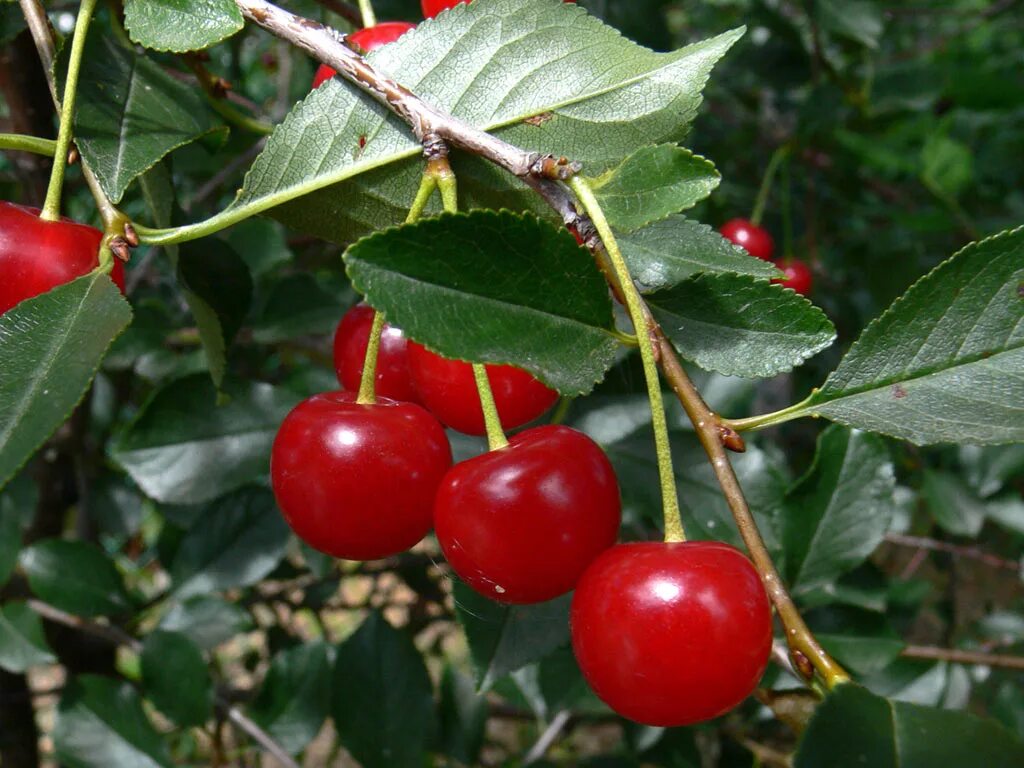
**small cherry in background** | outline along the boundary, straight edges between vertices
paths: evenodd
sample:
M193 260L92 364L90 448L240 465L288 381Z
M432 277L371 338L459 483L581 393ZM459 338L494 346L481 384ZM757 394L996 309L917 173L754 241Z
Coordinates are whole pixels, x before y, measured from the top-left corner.
M363 302L351 308L344 316L336 329L333 346L334 365L340 385L348 391L358 392L374 314L374 310ZM385 323L381 337L376 367L375 391L378 395L398 401L416 402L416 396L410 374L407 353L408 342L401 330Z
M446 474L435 500L434 524L437 538L452 569L473 589L494 601L523 604L546 601L570 591L589 564L616 541L621 517L620 494L614 470L601 448L585 434L567 427L547 425L524 431L512 437L508 445L456 465Z
M341 559L368 560L383 558L404 551L422 539L431 528L433 504L437 489L452 462L451 451L443 427L419 405L380 398L373 404L358 403L355 392L327 392L306 399L288 414L276 435L271 455L271 478L274 494L288 524L300 538L317 550Z
M744 218L733 218L721 226L719 231L725 238L747 250L751 255L761 259L771 261L774 251L774 242L767 230Z
M460 432L472 435L483 435L487 432L472 367L469 363L443 358L415 342L408 342L408 364L418 401L446 425ZM550 408L558 400L558 393L544 385L524 370L508 365L487 365L487 373L503 429L510 430L534 420Z
M103 235L98 229L63 218L58 221L43 220L38 209L0 201L0 315L22 301L41 294L90 272L99 265L99 250ZM121 290L125 290L123 263L115 260L110 276Z
M717 717L741 703L756 687L768 663L772 642L772 620L768 597L751 562L735 548L720 542L645 542L619 545L604 552L588 568L577 585L571 608L571 636L573 649L583 675L596 694L620 715L643 724L661 727L684 726Z
M785 273L785 277L773 281L791 289L805 296L810 295L813 285L813 273L807 263L794 257L787 257L776 262L777 266Z
M423 14L425 18L433 18L443 11L450 9L467 0L421 0L421 6ZM573 2L576 0L565 0L565 2Z
M358 30L347 36L347 41L363 51L368 52L399 39L405 33L415 28L415 25L407 22L382 22L374 26ZM317 88L324 82L334 77L337 73L334 69L322 63L316 71L313 82L312 87Z

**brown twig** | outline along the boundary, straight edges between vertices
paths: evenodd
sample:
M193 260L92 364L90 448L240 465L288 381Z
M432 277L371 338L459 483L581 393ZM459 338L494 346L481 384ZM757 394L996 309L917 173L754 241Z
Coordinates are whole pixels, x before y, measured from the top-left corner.
M894 533L887 533L884 540L895 545L910 547L920 550L941 552L981 562L994 568L1008 570L1019 573L1021 569L1021 563L991 554L976 546L959 545L927 538Z
M910 645L903 649L901 655L908 658L944 661L965 664L982 665L1024 671L1024 657L938 647Z

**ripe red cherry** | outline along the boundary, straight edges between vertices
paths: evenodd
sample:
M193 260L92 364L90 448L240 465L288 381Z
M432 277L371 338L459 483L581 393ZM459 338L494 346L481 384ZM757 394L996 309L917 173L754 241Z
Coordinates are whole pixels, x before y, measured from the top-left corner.
M764 229L743 218L734 218L724 224L719 231L725 238L742 247L753 256L766 260L771 260L774 250L774 242L770 234Z
M88 273L98 266L98 253L103 234L99 230L67 219L48 221L41 218L38 209L0 201L0 315L25 299L39 295ZM121 262L115 261L111 276L120 289L124 291L124 268Z
M596 694L619 714L636 722L659 727L682 726L714 718L736 706L754 690L767 665L772 642L772 619L767 595L751 562L737 550L720 542L646 543L621 544L604 552L584 573L574 593L571 609L571 644L583 675Z
M418 405L379 398L374 405L357 404L355 394L341 391L318 394L302 402L285 418L274 441L271 459L271 478L275 497L289 525L300 538L316 549L338 558L357 560L378 559L402 552L417 543L431 529L433 503L438 485L451 465L451 450L442 426Z
M453 466L443 480L435 502L434 522L437 538L451 567L469 586L484 596L501 602L520 604L546 601L571 590L589 564L616 541L621 515L619 489L612 466L599 446L582 433L564 426L541 426L512 436L509 445Z
M428 350L415 342L410 341L408 348L409 369L417 396L417 400L448 426L465 434L482 435L486 432L483 414L471 365L465 362L446 359ZM558 398L558 393L544 385L527 372L513 366L503 365L487 365L487 373L503 428L509 430L527 423L538 417L551 407Z
M813 275L807 263L799 259L791 258L780 260L777 265L785 274L785 278L777 279L773 281L791 289L805 296L810 294L813 284Z
M344 316L338 326L334 338L334 363L339 382L346 390L357 392L359 388L374 312L368 305L360 303L350 309ZM375 390L378 395L395 400L415 402L416 398L409 371L407 355L407 340L401 330L385 323L381 338L376 368Z
M383 22L374 26L358 30L348 35L347 40L353 45L367 53L381 46L395 41L406 32L415 28L415 25L407 22ZM316 71L312 87L316 88L337 74L336 70L322 63Z
M425 18L433 18L441 12L445 10L450 9L465 1L463 0L421 0L421 6L423 14ZM574 0L565 0L565 2L574 2Z

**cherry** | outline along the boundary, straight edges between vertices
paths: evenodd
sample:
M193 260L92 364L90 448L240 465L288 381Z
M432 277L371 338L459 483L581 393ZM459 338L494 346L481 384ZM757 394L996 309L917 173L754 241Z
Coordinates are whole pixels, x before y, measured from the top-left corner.
M800 259L790 257L779 261L777 265L785 274L785 278L777 279L773 281L791 289L805 296L810 294L813 284L813 274L808 264Z
M421 6L423 14L425 18L432 18L438 15L442 11L450 9L466 0L421 0ZM565 2L575 2L575 0L565 0Z
M415 28L415 25L407 22L383 22L374 26L358 30L348 35L347 40L350 44L365 52L371 51L384 45L395 41L408 31ZM337 74L336 70L322 63L316 71L312 87L316 88Z
M99 265L98 253L103 234L98 229L66 219L48 221L40 218L40 210L0 200L0 311L1 315L21 301L39 295L88 273ZM110 277L124 293L124 268L121 262L115 261Z
M465 434L482 435L486 432L483 414L471 365L465 362L446 359L430 351L418 343L410 341L408 347L408 364L418 401L448 426ZM544 385L524 370L508 365L487 365L487 373L503 428L509 430L530 422L550 408L558 398L558 393Z
M374 560L402 552L417 543L431 529L433 501L439 484L451 465L451 452L443 427L418 405L379 398L375 404L358 404L354 393L338 391L318 394L300 403L285 419L276 435L271 455L271 477L274 494L288 524L300 538L319 551L342 559Z
M334 363L339 382L346 390L357 392L359 388L374 312L368 305L360 303L350 309L339 323L334 338ZM407 340L401 330L385 323L381 338L376 368L375 390L377 394L390 399L411 402L416 402L415 390L411 380L407 356Z
M621 516L620 493L613 468L601 448L584 434L568 427L547 425L528 430L511 437L509 445L456 465L445 475L435 501L434 524L439 543L451 567L470 587L487 597L505 603L525 604L549 600L572 589L587 566L616 541Z
M755 688L766 667L772 645L772 619L767 595L751 562L737 550L721 542L641 543L617 545L600 555L580 578L571 605L571 635L573 649L583 675L597 695L620 715L643 724L662 727L689 725L719 716L740 703Z
M774 250L774 242L770 234L764 229L743 218L734 218L725 223L719 230L724 237L748 251L751 255L764 260L771 260Z

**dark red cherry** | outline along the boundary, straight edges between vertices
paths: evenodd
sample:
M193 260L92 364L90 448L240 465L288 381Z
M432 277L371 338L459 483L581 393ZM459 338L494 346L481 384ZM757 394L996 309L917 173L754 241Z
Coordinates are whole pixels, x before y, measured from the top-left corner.
M423 14L425 18L433 18L441 12L452 8L466 0L421 0L421 6ZM576 0L565 0L565 2L573 2Z
M366 304L360 303L350 309L344 316L338 326L334 338L334 365L340 385L348 391L358 392L374 314L374 310ZM401 330L385 323L381 338L376 368L375 390L378 395L395 400L415 402L416 398L409 371L407 355L407 340Z
M764 229L743 218L734 218L725 223L719 231L725 238L742 247L753 256L766 260L771 260L774 250L774 242L770 234Z
M482 435L486 432L482 410L471 365L465 362L446 359L430 351L415 342L410 341L408 347L408 364L418 401L446 425L465 434ZM515 367L506 365L487 365L487 373L503 428L510 430L534 420L550 408L558 398L558 393L544 385L527 372Z
M414 29L416 25L406 22L382 22L374 26L358 30L346 36L349 43L365 52L369 52L381 46L395 41L408 31ZM324 82L334 77L337 73L334 69L322 63L316 71L312 87L317 88Z
M773 281L791 289L805 296L810 294L813 286L813 274L808 264L802 260L790 257L779 261L777 265L785 274L785 278L777 279Z
M621 544L604 552L584 573L574 593L571 609L571 635L573 649L583 675L595 693L617 713L636 722L659 727L683 726L714 718L737 706L755 689L766 667L772 644L772 618L768 599L755 568L741 552L720 542L648 543Z
M47 221L40 218L40 210L0 200L0 315L25 299L39 295L88 273L99 265L98 252L103 235L99 230L64 218L57 221ZM125 288L123 263L115 260L111 276L123 293Z
M302 402L284 419L273 444L271 462L271 479L275 497L289 525L300 538L317 550L339 558L357 560L379 559L402 552L420 541L431 528L433 503L437 488L451 464L451 451L444 431L438 421L418 405L379 398L374 405L356 404L356 394L341 391L318 394Z
M461 579L482 595L500 602L522 604L546 601L571 590L589 564L616 541L621 515L619 489L613 468L601 448L585 434L563 426L541 426L512 436L509 445L453 466L443 480L435 502L434 522L436 535L447 560Z

